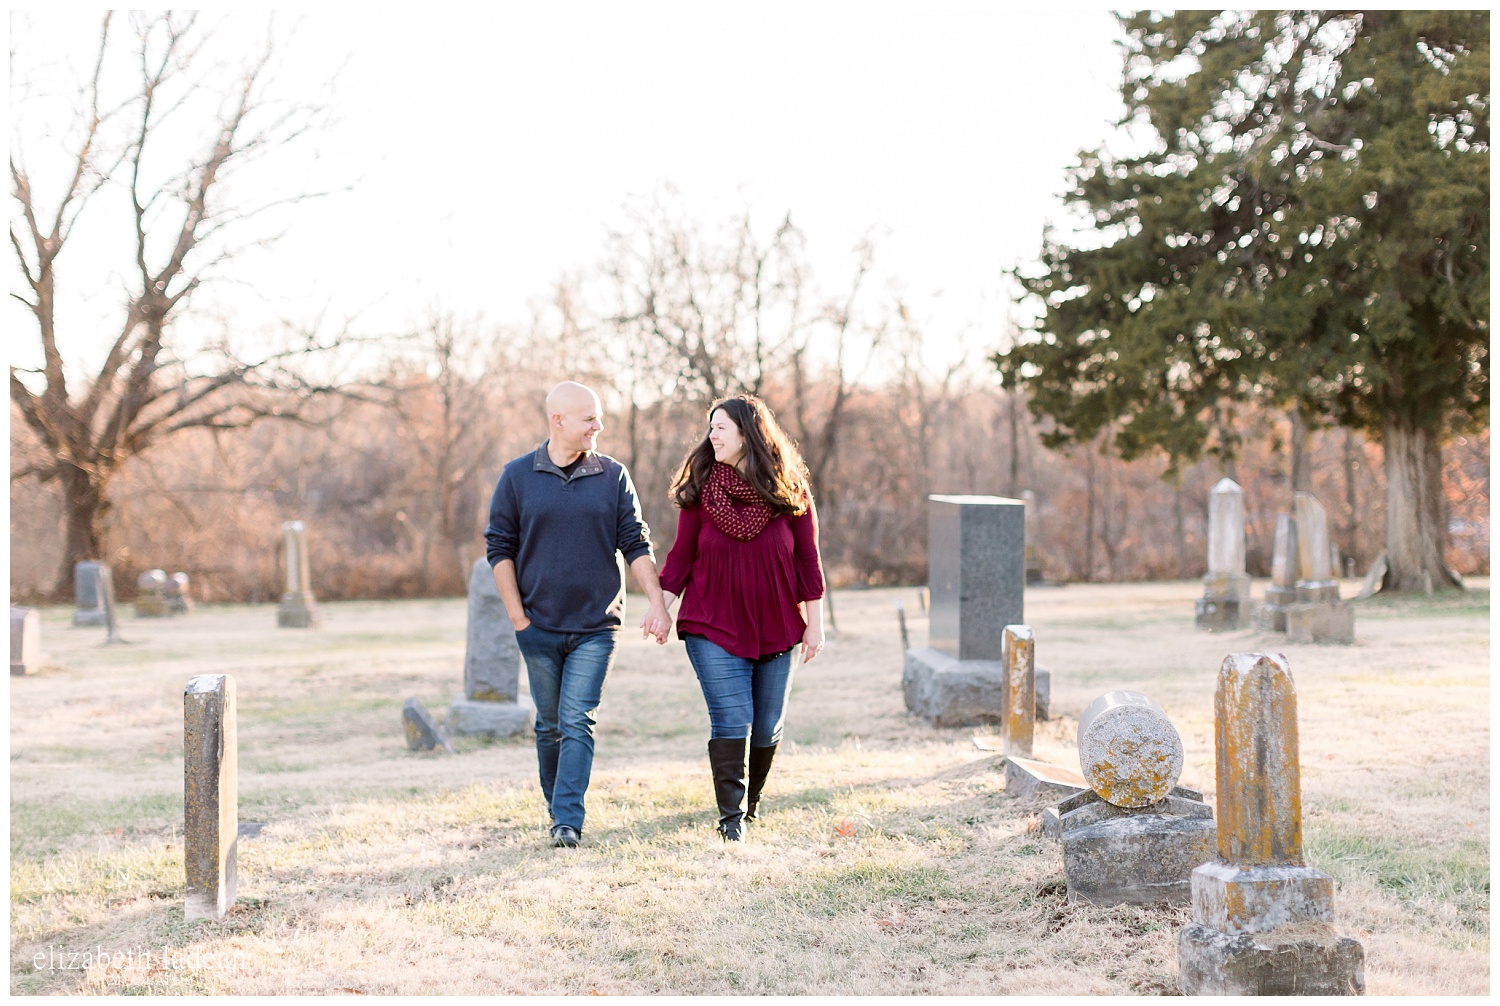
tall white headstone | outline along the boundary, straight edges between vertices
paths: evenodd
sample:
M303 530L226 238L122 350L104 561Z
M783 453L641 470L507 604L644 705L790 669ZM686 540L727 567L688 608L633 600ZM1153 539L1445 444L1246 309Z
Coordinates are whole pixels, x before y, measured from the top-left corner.
M1204 596L1196 602L1196 621L1199 627L1214 631L1240 628L1249 618L1250 580L1245 571L1245 515L1243 491L1237 483L1227 477L1220 480L1210 492L1208 570L1204 578Z
M302 521L290 521L283 524L285 548L286 588L278 609L278 626L304 628L315 626L318 620L316 601L310 586L310 579L305 537L305 527Z

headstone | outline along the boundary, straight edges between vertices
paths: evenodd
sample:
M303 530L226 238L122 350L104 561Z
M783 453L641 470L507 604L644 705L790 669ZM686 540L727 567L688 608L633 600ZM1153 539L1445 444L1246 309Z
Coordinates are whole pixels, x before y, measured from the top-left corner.
M406 700L402 709L402 715L407 745L410 750L433 750L436 746L441 745L452 754L452 749L441 728L431 714L417 698L411 697Z
M896 606L901 644L903 653L910 649L910 643L904 603L901 601L897 601Z
M1239 629L1249 619L1250 579L1245 570L1245 521L1243 491L1237 483L1227 477L1220 480L1210 492L1208 572L1203 579L1205 595L1196 602L1196 625L1211 631Z
M1286 612L1288 642L1353 644L1354 639L1354 609L1339 599L1339 586L1333 575L1326 514L1320 502L1311 493L1297 492L1294 497L1298 535L1298 578L1295 586L1296 599Z
M40 613L36 609L12 606L10 610L10 672L12 676L23 676L37 671L41 667L40 636Z
M100 581L100 570L106 568L102 562L87 560L75 563L75 611L73 615L73 626L80 627L105 626L107 621Z
M1008 755L1030 758L1033 753L1035 714L1034 636L1028 625L1007 625L1003 633L1003 664L1006 676L1006 700L1003 724L1003 735Z
M173 614L165 595L165 589L168 582L167 574L162 569L153 569L142 572L137 578L137 598L135 604L135 613L137 617L166 617Z
M184 855L186 875L185 919L222 919L235 902L237 886L237 746L235 682L231 675L197 675L188 681L184 694L184 752L185 756L184 827Z
M1294 516L1285 513L1278 515L1273 549L1271 582L1266 590L1262 606L1257 610L1253 621L1256 628L1268 631L1286 632L1286 611L1295 601L1298 563L1297 528Z
M1044 814L1044 831L1050 816L1062 846L1069 900L1103 904L1188 903L1193 869L1213 855L1216 833L1211 811L1197 792L1175 786L1184 761L1180 737L1161 707L1143 693L1116 690L1097 697L1079 719L1078 743L1081 767L1091 790L1061 804L1049 815Z
M1035 493L1031 490L1025 490L1020 494L1025 507L1025 582L1029 585L1044 583L1044 577L1039 552L1040 533L1038 504Z
M97 571L99 594L105 615L104 623L107 629L105 645L127 643L118 633L118 613L111 567L101 565Z
M1178 937L1182 992L1188 995L1360 994L1364 991L1363 949L1357 941L1337 935L1332 928L1332 878L1306 865L1303 858L1296 693L1285 656L1241 652L1228 656L1219 672L1215 698L1216 780L1218 811L1218 857L1192 871L1192 921Z
M308 559L305 538L305 527L303 521L290 521L283 524L285 547L286 587L278 609L278 627L308 628L315 626L319 621L315 597L311 589Z
M533 705L519 696L519 679L522 660L513 625L500 597L491 566L486 558L481 557L472 565L468 588L467 640L464 671L464 695L453 702L447 715L446 730L450 736L478 736L501 737L513 736L531 729L535 715Z
M1070 797L1087 790L1087 782L1077 770L1066 767L1018 757L1007 757L1005 763L1005 793L1009 796L1024 799L1043 797L1051 799L1060 799Z
M164 586L163 593L168 607L173 614L187 614L192 608L192 602L189 591L190 585L190 580L186 572L178 572L171 575Z
M990 496L929 496L929 646L905 653L902 686L908 709L940 726L1003 722L1006 676L1002 661L1003 627L1024 623L1025 555L1025 506L1021 501Z

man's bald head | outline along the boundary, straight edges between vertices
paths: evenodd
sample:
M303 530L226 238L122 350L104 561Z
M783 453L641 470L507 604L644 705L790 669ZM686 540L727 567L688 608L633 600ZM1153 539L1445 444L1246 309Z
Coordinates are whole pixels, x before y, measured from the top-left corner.
M556 385L547 395L545 405L549 425L550 451L555 461L560 457L572 456L596 449L598 433L602 431L602 407L597 394L585 385L571 381L565 381Z

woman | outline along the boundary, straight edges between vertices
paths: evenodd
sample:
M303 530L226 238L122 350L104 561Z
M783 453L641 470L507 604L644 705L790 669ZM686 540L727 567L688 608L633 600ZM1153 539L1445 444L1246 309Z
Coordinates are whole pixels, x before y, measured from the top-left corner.
M660 575L668 610L679 596L683 598L676 626L702 688L712 724L708 748L720 818L717 830L726 842L743 841L743 822L752 821L779 742L795 661L810 662L823 649L822 602L824 583L817 542L817 520L803 460L766 405L755 396L741 395L717 401L710 410L708 436L685 458L671 489L680 512L675 541Z

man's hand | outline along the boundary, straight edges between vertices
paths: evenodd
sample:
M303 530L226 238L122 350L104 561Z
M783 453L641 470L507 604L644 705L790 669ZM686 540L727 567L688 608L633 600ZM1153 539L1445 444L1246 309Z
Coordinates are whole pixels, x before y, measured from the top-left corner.
M664 644L671 628L671 620L664 603L652 603L642 620L641 625L643 632L642 638L649 636L655 636L659 646Z
M512 618L514 631L518 633L524 630L531 625L531 620L523 614L519 620Z

